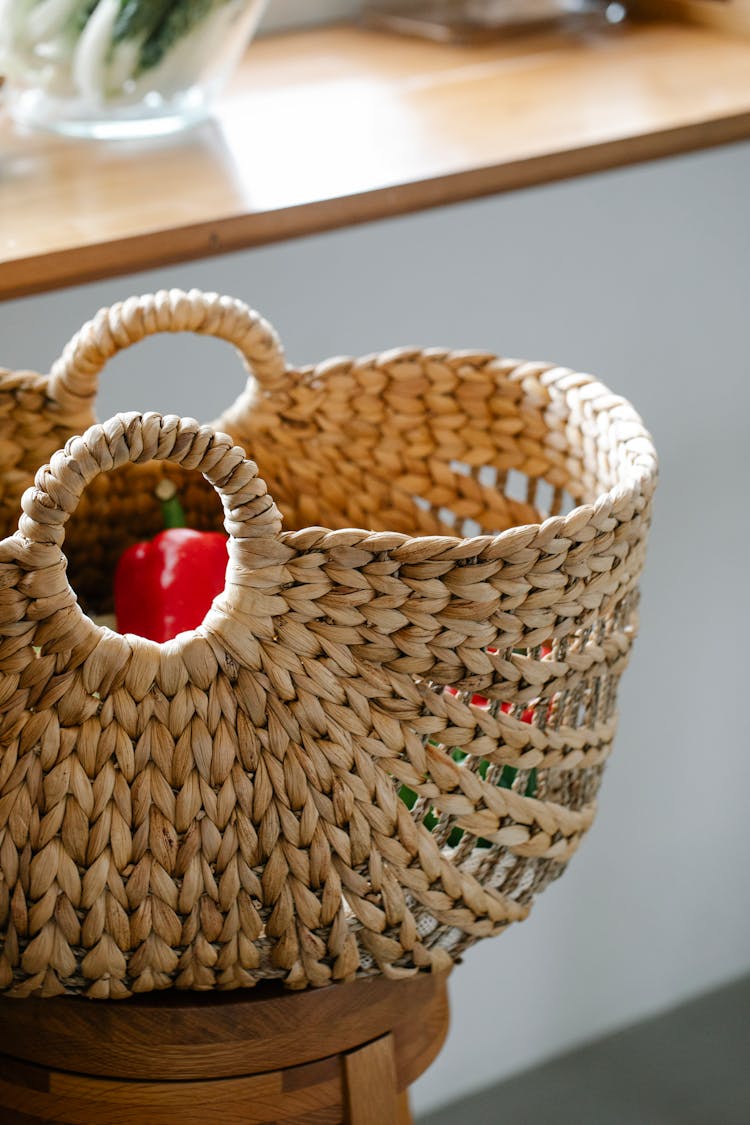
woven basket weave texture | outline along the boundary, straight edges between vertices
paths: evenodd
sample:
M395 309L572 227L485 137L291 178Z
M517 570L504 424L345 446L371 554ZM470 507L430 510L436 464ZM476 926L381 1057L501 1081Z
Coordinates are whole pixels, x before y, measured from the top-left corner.
M533 898L561 872L594 818L596 795L615 731L616 688L636 630L638 587L656 478L655 448L633 408L588 375L481 353L409 349L295 369L287 365L272 327L244 304L210 293L169 291L103 309L71 342L49 376L0 371L0 709L0 988L21 996L72 993L111 999L162 988L232 989L274 976L295 989L379 972L396 977L449 966L468 946L526 917ZM126 546L160 530L153 489L163 475L176 480L193 527L227 529L230 555L226 586L200 628L163 645L101 627L91 617L110 612L113 566ZM94 418L98 375L114 353L157 331L191 331L226 339L238 349L251 373L247 388L214 426L172 416L124 414L99 425Z

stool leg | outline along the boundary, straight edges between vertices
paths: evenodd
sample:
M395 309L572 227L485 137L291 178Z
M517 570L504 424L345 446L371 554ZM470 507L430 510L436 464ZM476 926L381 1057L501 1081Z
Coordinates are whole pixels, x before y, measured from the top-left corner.
M410 1117L403 1118L403 1100L397 1092L393 1035L388 1034L359 1049L344 1055L346 1125L392 1125L410 1121Z
M408 1090L404 1090L398 1097L398 1110L397 1125L414 1125L412 1116L410 1111L410 1107Z

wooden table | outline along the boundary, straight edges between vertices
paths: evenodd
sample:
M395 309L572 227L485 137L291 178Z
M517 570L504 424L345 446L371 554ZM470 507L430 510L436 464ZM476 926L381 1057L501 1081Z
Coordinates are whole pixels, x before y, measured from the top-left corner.
M252 991L220 994L161 993L114 1003L68 998L48 1000L0 1000L0 1119L4 1125L43 1125L48 1122L84 1125L339 1125L410 1125L407 1089L437 1056L448 1027L448 1007L445 975L423 975L402 982L376 978L302 993L282 992L277 985L259 985Z
M443 46L345 26L275 36L254 42L214 121L180 138L106 145L20 132L6 118L0 122L0 299L241 248L750 137L750 40L706 28L654 23L619 28L582 39L537 36L475 47Z

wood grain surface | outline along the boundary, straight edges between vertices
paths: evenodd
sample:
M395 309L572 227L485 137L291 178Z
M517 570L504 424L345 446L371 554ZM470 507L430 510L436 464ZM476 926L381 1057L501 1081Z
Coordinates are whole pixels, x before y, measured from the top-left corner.
M0 1000L0 1119L4 1125L57 1122L73 1125L184 1125L257 1125L274 1122L294 1125L410 1125L407 1088L430 1064L442 1045L449 1024L445 976L427 975L399 983L381 978L300 993L283 992L276 986L259 986L255 991L229 994L155 994L118 1003L98 1002L69 998L50 1000Z
M222 252L750 137L750 40L701 27L645 23L582 39L542 36L472 47L441 45L343 26L271 37L253 43L214 120L179 138L109 144L75 141L19 130L4 116L0 121L0 299Z
M398 1119L399 1112L396 1079L395 1046L393 1036L386 1035L345 1056L344 1063L346 1087L348 1095L349 1125L393 1125Z
M340 1125L344 1113L339 1061L299 1068L307 1072L304 1080L290 1090L283 1085L286 1072L278 1071L265 1075L197 1082L137 1082L113 1081L22 1064L0 1056L0 1118L5 1125L12 1125L15 1114L22 1114L21 1121L62 1122L70 1125L215 1125L269 1125L282 1122L286 1125L294 1123Z
M129 1079L212 1079L259 1073L277 1068L281 1058L289 1068L341 1053L392 1032L396 1042L399 1090L409 1085L437 1054L447 1031L448 1007L445 976L424 974L408 981L390 981L384 978L365 979L335 987L297 992L283 992L277 984L259 985L249 992L213 993L154 993L113 1004L70 997L51 999L0 999L0 1053L26 1062L86 1074Z

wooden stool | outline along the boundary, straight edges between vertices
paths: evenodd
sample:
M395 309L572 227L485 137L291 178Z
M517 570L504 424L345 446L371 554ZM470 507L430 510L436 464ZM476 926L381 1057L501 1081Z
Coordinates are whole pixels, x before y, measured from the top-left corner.
M448 1029L446 975L424 975L400 983L378 978L297 993L283 991L275 984L260 985L250 992L153 994L116 1003L67 998L44 1000L0 999L0 1121L5 1125L38 1125L52 1121L72 1125L263 1125L409 1125L408 1087L436 1057Z

